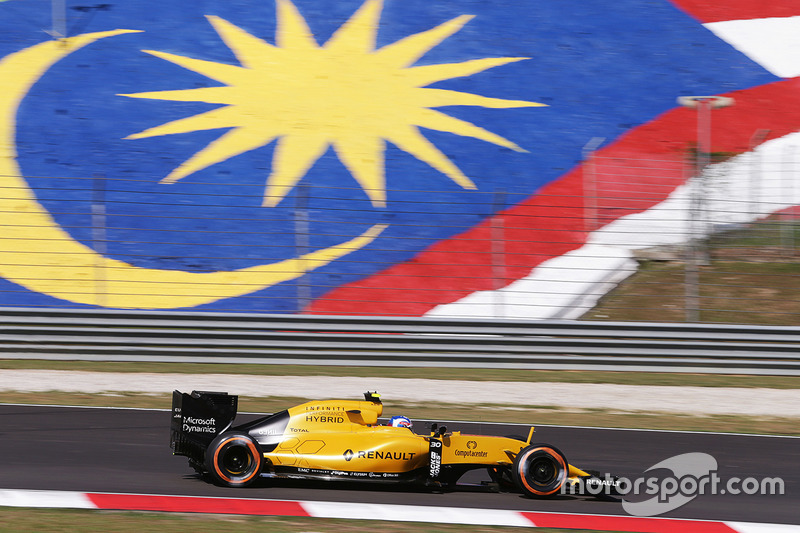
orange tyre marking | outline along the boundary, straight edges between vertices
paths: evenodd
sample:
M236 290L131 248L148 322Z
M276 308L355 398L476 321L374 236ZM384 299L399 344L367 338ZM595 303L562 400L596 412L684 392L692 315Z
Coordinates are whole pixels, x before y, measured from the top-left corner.
M527 451L519 463L521 468L524 464L527 457L528 456L533 453L541 450L549 453L552 457L556 459L563 469L562 472L566 472L567 466L561 455L555 452L552 448L546 447L540 447ZM551 491L542 491L532 487L528 484L526 477L522 472L518 472L521 480L523 484L528 490L537 495L546 496L553 494L559 490L566 480L566 474L561 483Z
M251 450L252 454L258 465L260 465L260 455L252 441L246 440L234 435L221 443L216 449L214 455L214 468L216 472L221 478L230 483L235 483L240 484L245 483L259 473L260 467L255 468L252 474L245 478L240 480L233 480L226 476L220 469L218 465L218 459L221 449L230 442L238 440L245 440L247 447Z

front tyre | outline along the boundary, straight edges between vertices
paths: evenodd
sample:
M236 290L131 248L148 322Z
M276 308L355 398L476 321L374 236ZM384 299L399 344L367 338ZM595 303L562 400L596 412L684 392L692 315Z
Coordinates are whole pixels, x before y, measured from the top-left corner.
M568 479L568 463L563 453L553 446L546 444L532 444L522 449L515 458L512 467L512 475L515 483L526 496L538 498L550 497L560 492Z
M246 434L237 432L227 432L217 436L211 443L206 451L205 464L207 470L217 484L232 487L244 487L249 485L257 478L261 471L263 463L263 456L258 444L253 438Z

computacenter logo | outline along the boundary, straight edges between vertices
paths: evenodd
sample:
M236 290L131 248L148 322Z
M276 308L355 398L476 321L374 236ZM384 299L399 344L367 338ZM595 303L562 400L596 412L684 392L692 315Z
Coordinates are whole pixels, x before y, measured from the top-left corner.
M672 474L667 476L641 476L633 479L622 477L616 478L609 475L580 480L577 486L561 489L565 493L599 496L604 495L615 495L622 496L622 507L628 513L635 516L656 516L676 509L688 503L700 495L755 495L783 495L785 491L785 482L781 477L748 478L732 477L724 479L718 474L718 463L714 457L706 453L692 452L671 457L648 468L645 473L660 470L668 470ZM643 500L642 496L652 496Z

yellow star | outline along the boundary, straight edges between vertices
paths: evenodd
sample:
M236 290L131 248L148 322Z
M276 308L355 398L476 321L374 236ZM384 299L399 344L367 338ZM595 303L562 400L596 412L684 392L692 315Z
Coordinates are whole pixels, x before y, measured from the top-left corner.
M384 152L386 140L439 171L464 188L475 189L473 182L419 132L420 127L474 138L524 152L515 143L468 122L449 116L432 108L447 106L477 106L489 108L541 107L539 103L491 98L467 93L425 87L435 82L475 74L490 68L526 59L517 57L480 59L458 63L412 66L422 56L457 31L473 17L464 15L376 50L376 36L383 0L369 0L322 46L318 45L300 13L289 0L277 0L276 45L270 45L217 16L206 17L239 61L241 66L206 61L157 51L144 51L225 84L221 87L125 94L121 96L152 99L223 104L217 109L157 126L127 137L133 139L221 128L232 128L172 171L162 182L172 183L197 171L278 139L263 205L276 206L330 146L376 206L385 206Z

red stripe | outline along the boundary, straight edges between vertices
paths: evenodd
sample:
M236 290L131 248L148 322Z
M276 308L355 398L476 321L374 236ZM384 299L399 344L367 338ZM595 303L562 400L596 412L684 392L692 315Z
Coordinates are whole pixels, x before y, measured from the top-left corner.
M685 532L700 533L732 533L737 531L721 522L702 521L678 519L648 518L624 516L611 516L579 515L552 513L521 512L521 514L538 527L544 527L574 529L594 529L604 531L612 531L646 533L681 533Z
M249 515L294 516L326 518L308 513L299 501L288 501L154 495L87 493L86 495L98 509L119 510ZM648 518L624 516L585 515L553 513L507 511L524 517L537 527L546 527L572 529L593 529L603 531L611 531L649 533L678 533L688 531L695 533L731 533L737 531L722 522L661 518ZM375 504L364 504L367 509Z
M800 15L800 3L793 1L779 0L775 1L765 0L726 0L722 2L710 0L671 0L674 4L704 23L733 20L796 16Z
M310 305L304 312L313 314L422 315L437 305L455 301L476 291L496 289L527 275L532 268L549 259L578 248L585 243L582 173L579 167L548 185L527 200L461 234L433 245L410 261L398 264L370 277L335 289ZM614 184L614 190L598 190L598 196L619 197L621 186L629 203L624 213L600 204L599 220L603 225L620 216L643 211L664 200L674 186L682 180L681 163L687 151L696 141L696 111L678 107L631 131L598 153L606 161L620 157L629 168L623 179L628 183ZM737 105L713 111L713 131L712 150L741 153L748 150L750 139L757 129L771 129L766 139L779 138L800 129L800 77L732 93ZM499 281L493 268L492 226L505 227L505 278ZM668 182L672 187L647 187L634 167L634 161L639 160L645 164L655 158L671 162L656 176L649 178L662 185Z
M256 515L292 516L310 516L302 506L300 502L290 501L196 497L122 494L87 493L87 497L100 509L201 513Z

